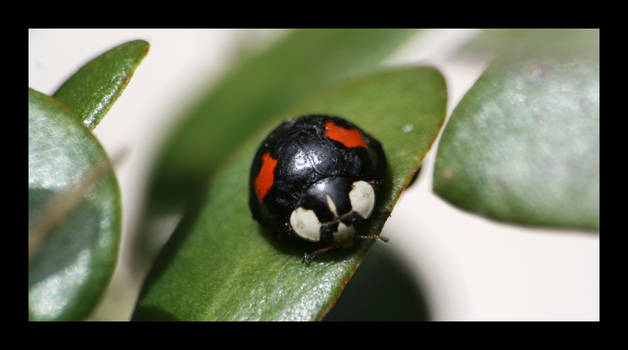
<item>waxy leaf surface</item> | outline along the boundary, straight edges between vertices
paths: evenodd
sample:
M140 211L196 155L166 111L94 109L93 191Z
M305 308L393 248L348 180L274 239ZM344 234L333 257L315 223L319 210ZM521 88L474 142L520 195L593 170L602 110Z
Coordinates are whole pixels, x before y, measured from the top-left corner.
M52 96L65 104L79 117L87 128L94 129L128 84L134 72L149 50L149 43L142 40L135 40L117 46L91 60L80 68L69 78L63 84Z
M461 208L493 219L525 225L596 231L599 227L599 61L595 45L587 50L554 55L543 54L499 59L492 63L455 109L439 143L434 175L434 191L449 202Z
M28 142L29 166L29 241L34 247L29 259L29 320L83 320L99 300L113 273L118 253L121 225L121 209L119 188L108 157L99 142L73 113L64 105L53 98L29 89L29 138ZM77 196L75 190L85 185L87 180L89 185ZM66 211L58 211L59 207L67 207Z
M312 249L308 244L295 240L277 240L252 219L248 204L248 176L252 159L261 140L284 119L310 113L321 113L341 116L355 123L380 141L387 155L389 168L385 183L378 196L378 203L366 234L378 234L404 188L409 184L436 137L444 121L447 97L445 80L438 71L430 67L412 67L382 72L353 80L327 90L316 97L276 117L245 142L216 173L196 211L187 213L159 257L144 286L133 316L133 320L321 320L335 302L374 241L362 241L355 249L346 251L337 250L319 256L309 264L301 262L303 253Z
M193 104L183 112L177 124L169 134L158 154L148 182L147 207L144 212L133 248L134 265L137 274L143 277L166 238L172 233L171 225L164 225L164 219L180 215L189 201L203 192L207 182L239 145L270 119L323 88L348 77L370 71L396 48L417 31L404 29L304 29L289 31L276 42L258 53L240 58L233 63L229 71L216 83L207 88Z

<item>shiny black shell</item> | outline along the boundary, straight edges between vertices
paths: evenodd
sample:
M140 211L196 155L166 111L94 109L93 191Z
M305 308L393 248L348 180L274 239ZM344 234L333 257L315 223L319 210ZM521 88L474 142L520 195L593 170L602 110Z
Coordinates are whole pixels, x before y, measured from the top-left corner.
M250 192L249 205L254 219L275 232L291 234L289 219L291 212L298 207L314 209L320 220L332 219L323 194L329 194L336 204L339 213L346 213L352 209L347 197L353 181L362 180L369 182L377 189L383 181L386 168L386 158L380 143L353 123L339 117L323 115L306 115L284 121L262 141L254 157L250 171ZM327 133L329 122L348 131L357 130L365 146L356 146L332 139ZM345 219L356 225L360 218L351 215ZM265 172L266 177L261 182L259 177ZM325 187L325 193L320 192L317 188ZM272 165L263 165L270 159ZM259 186L260 182L266 186Z

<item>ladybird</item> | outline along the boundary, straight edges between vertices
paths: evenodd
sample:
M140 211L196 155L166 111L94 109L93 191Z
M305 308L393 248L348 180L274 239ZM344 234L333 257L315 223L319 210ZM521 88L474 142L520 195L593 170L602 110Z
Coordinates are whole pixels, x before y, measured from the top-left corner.
M284 121L263 140L254 157L250 171L250 193L249 204L253 218L263 226L280 235L296 237L309 242L321 244L325 247L304 255L303 262L310 261L318 254L337 247L348 249L352 247L357 239L386 239L376 235L368 237L359 233L364 229L365 222L373 213L376 201L376 195L383 181L387 164L385 155L380 142L352 123L340 117L316 114L302 116Z

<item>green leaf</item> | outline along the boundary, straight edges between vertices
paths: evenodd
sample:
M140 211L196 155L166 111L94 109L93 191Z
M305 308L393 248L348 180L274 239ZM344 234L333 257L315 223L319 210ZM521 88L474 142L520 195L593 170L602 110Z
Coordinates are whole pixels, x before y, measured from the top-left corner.
M180 203L203 186L209 174L223 163L226 156L269 119L299 101L333 82L361 73L372 67L416 31L401 29L365 29L321 30L308 29L293 31L262 53L242 60L231 69L218 84L200 95L199 101L183 114L181 123L169 136L157 160L154 175L150 182L150 198L148 202L152 205L162 204L169 206Z
M78 117L59 101L29 88L29 257L29 320L80 320L85 318L98 301L113 273L117 257L121 226L121 209L119 188L109 160L103 148Z
M172 232L171 225L164 225L164 219L179 215L188 201L204 191L204 187L215 171L240 144L269 119L323 88L348 76L355 76L369 70L417 31L401 29L306 29L290 31L267 49L253 56L239 59L219 82L200 94L198 101L184 112L177 127L173 129L161 148L151 173L145 208L133 246L133 267L138 275L143 276L165 240Z
M95 128L102 118L121 94L128 84L136 68L146 55L149 48L149 43L142 40L136 40L125 43L113 48L93 59L84 65L75 73L54 93L53 97L60 101L70 108L75 114L79 116L85 126L90 129Z
M380 140L388 159L389 169L385 183L378 196L375 212L380 214L372 217L367 234L378 234L405 186L409 184L444 122L447 95L444 77L431 67L414 67L382 72L348 82L325 92L267 124L243 145L215 175L198 210L185 216L158 259L145 284L133 316L134 320L160 319L185 320L320 320L332 306L366 254L373 241L363 241L355 250L330 252L319 256L309 264L302 263L301 259L304 252L313 250L311 246L296 240L276 240L252 219L248 206L248 180L250 163L261 140L283 119L310 113L322 113L342 116L355 123Z
M527 225L590 230L599 229L599 61L595 47L568 55L533 55L499 60L493 63L464 97L453 113L443 133L436 159L433 188L436 193L456 206L494 219Z

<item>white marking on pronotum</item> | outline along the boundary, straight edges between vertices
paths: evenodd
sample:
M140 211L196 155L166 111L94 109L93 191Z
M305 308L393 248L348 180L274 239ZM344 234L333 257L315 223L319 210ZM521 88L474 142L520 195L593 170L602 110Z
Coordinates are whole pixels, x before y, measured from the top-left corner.
M332 212L335 217L338 217L337 209L334 202L328 194L326 194L327 204L331 212Z
M369 217L374 207L375 201L375 193L373 187L368 183L364 181L360 180L353 183L352 185L352 189L349 194L349 198L352 206L352 210L356 212L365 219Z
M303 238L307 240L316 242L320 241L320 232L321 224L313 210L305 209L303 207L299 207L292 211L290 218L290 224L294 232Z

